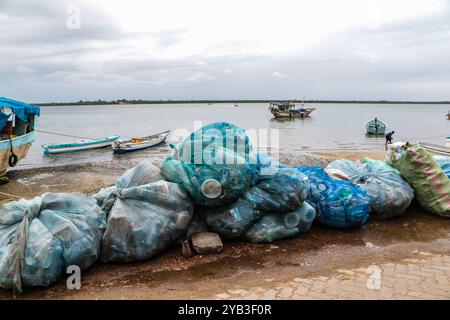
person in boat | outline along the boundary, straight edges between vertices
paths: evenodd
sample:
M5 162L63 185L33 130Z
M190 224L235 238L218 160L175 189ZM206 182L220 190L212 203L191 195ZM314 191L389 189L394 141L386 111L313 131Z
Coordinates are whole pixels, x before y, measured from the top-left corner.
M385 146L387 152L387 148L388 144L392 144L393 136L393 135L395 132L396 131L392 131L388 133L385 136L386 139Z

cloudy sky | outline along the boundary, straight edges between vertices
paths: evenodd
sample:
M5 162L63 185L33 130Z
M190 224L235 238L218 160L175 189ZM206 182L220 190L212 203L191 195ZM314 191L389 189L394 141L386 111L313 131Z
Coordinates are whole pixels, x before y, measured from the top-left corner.
M268 99L273 98L288 99L306 97L310 99L450 100L450 0L320 0L310 1L288 0L126 0L61 0L0 0L0 95L30 102L70 101L102 99Z

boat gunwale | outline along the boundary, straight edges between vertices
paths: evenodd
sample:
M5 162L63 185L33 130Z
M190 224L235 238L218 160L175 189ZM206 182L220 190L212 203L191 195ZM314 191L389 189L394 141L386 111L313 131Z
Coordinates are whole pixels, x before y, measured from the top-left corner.
M107 142L111 142L116 140L120 138L120 136L112 136L110 137L104 138L100 140L90 140L82 142L74 143L58 144L42 145L41 147L44 149L60 149L64 148L77 147L86 146L104 143Z
M29 133L11 138L12 144L14 149L15 148L29 143L33 143L36 139L36 131L31 131ZM0 140L0 152L7 150L9 151L11 144L10 139Z

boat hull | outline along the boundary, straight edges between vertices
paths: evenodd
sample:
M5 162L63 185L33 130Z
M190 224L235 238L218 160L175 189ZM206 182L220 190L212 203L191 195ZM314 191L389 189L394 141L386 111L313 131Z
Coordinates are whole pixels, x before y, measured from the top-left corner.
M309 117L309 115L316 109L314 108L309 108L302 112L282 111L274 109L269 111L273 114L273 116L276 118L304 118Z
M369 120L366 124L366 134L369 135L384 135L386 130L387 124L382 121L378 119L371 119L373 120Z
M418 143L419 145L432 154L439 155L450 156L450 148L447 144L447 146L443 146L434 144L419 142Z
M44 153L48 155L55 154L84 151L101 148L109 147L115 141L120 137L118 136L114 136L103 139L88 141L73 143L53 145L46 145L42 146Z
M161 134L161 136L154 139L153 140L140 143L131 143L123 142L117 146L115 148L113 145L113 153L119 154L132 152L141 150L156 146L161 144L165 141L168 134L168 132L166 133Z
M369 135L384 135L385 133L385 129L382 129L382 130L370 127L368 128L366 128L366 133Z
M13 150L14 153L17 157L19 161L25 158L32 144L36 138L36 132L33 132L17 137L10 139L12 140ZM10 149L10 140L4 140L0 142L0 176L5 175L9 165L8 161L11 154Z

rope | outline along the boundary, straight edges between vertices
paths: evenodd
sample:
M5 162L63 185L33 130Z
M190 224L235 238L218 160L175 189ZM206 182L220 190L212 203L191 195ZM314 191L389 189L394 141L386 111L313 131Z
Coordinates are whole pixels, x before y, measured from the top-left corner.
M0 192L0 195L2 195L15 198L20 199L25 199L22 197L18 196L2 192Z
M78 136L64 134L53 132L41 130L34 130L37 132L51 134L55 135L68 137L82 139L92 140L96 140L98 139L92 138L90 138Z

